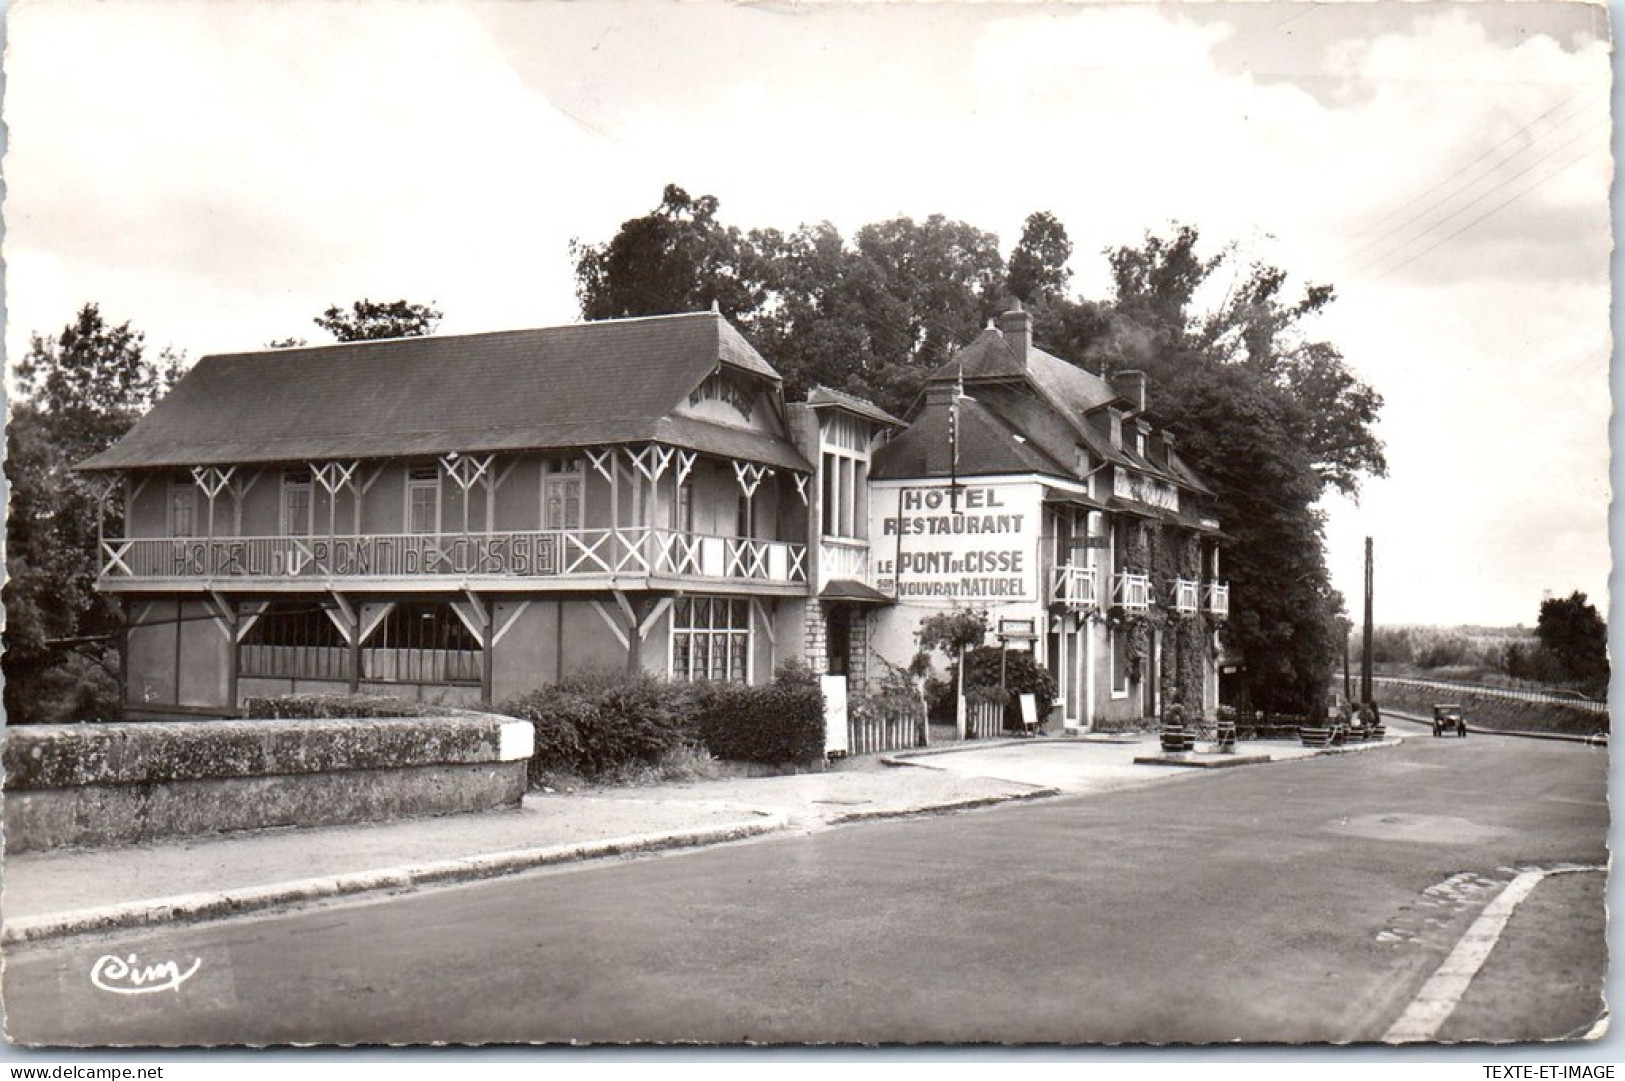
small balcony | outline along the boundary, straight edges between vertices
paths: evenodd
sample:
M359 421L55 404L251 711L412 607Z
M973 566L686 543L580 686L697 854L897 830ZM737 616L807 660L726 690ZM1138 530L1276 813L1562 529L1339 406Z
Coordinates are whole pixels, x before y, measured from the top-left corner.
M1113 579L1112 602L1130 612L1144 612L1149 610L1151 602L1151 585L1149 575L1141 573L1123 571L1116 574Z
M1218 618L1226 618L1229 613L1229 588L1227 583L1209 582L1205 584L1206 600L1206 609L1209 614Z
M521 587L547 588L644 578L793 585L806 583L806 546L751 538L710 536L643 528L443 534L391 534L316 536L109 539L102 542L101 587L117 591L124 583L161 582L173 584L231 581L275 587L347 579L369 584L477 577L506 579Z
M1172 607L1178 615L1196 615L1200 609L1201 586L1198 581L1178 578L1173 583Z
M820 589L833 579L843 579L873 585L870 575L871 560L869 542L826 537L822 538L819 547L819 583Z
M1096 576L1093 568L1086 566L1065 565L1052 568L1049 604L1073 610L1087 611L1098 607Z

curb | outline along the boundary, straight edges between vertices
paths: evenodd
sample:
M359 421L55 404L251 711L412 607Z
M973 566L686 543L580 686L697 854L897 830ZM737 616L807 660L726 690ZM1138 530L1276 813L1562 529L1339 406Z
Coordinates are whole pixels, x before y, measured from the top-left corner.
M1060 796L1063 791L1054 787L1042 787L1025 792L994 796L976 797L912 808L897 810L854 811L837 815L825 820L831 825L942 814L987 807L1015 801L1035 800Z
M1504 730L1468 725L1467 730L1472 734L1565 742L1582 743L1594 746L1607 746L1609 733L1603 732L1587 736L1562 733L1524 731L1520 730ZM1392 716L1405 721L1422 725L1431 728L1432 723L1430 719L1419 715L1397 710L1385 709L1384 716Z
M786 829L789 817L782 811L761 814L760 819L718 826L631 836L582 843L513 850L386 869L348 873L214 892L201 892L47 915L7 919L0 933L0 944L8 945L92 933L238 915L296 903L459 881L479 881L546 866L600 858L722 843Z
M1400 746L1403 741L1401 737L1386 737L1382 740L1370 741L1363 741L1357 744L1345 744L1341 746L1331 746L1313 749L1314 753L1307 757L1357 753L1383 748Z
M947 746L934 746L885 754L879 759L882 764L888 766L907 766L913 759L1015 746L1031 746L1054 745L1060 746L1125 745L1137 743L1142 740L1127 738L1100 738L1053 736L1048 735L1035 737L1017 737L969 740Z
M1253 765L1268 764L1275 760L1268 755L1235 755L1222 758L1196 759L1185 759L1173 757L1170 753L1155 755L1134 757L1133 764L1160 765L1192 769L1219 769Z

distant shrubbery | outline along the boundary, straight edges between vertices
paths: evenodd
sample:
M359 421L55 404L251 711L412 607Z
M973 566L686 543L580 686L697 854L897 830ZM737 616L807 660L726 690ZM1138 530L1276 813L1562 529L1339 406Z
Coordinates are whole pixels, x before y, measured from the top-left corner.
M535 729L535 753L529 765L533 781L558 772L598 781L641 770L656 770L674 759L691 759L698 753L736 761L808 764L822 760L824 750L823 701L817 682L802 665L786 665L772 684L756 687L727 683L674 684L643 674L601 671L574 675L501 706L499 712L531 721Z
M1541 684L1547 687L1577 689L1597 698L1606 693L1609 671L1606 653L1607 632L1605 621L1581 592L1565 598L1549 598L1543 601L1536 630L1465 627L1376 627L1372 641L1373 661L1391 673L1439 676L1491 683ZM1359 657L1360 637L1357 629L1351 638L1350 656Z
M1019 695L1030 693L1035 696L1038 716L1041 720L1049 717L1055 701L1057 690L1055 680L1048 670L1038 663L1030 652L1023 650L1002 651L996 647L980 647L966 654L965 685L968 697L973 688L999 688L1001 684L1001 651L1003 655L1002 668L1002 685L1009 695L1005 700L1005 729L1015 729L1021 726ZM950 684L957 679L958 672L950 667L949 676Z

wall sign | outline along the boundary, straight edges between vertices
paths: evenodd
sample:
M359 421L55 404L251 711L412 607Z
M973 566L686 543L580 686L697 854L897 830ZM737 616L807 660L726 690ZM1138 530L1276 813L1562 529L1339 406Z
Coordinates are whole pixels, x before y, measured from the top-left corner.
M986 485L962 484L955 494L946 482L898 488L894 499L876 491L872 504L871 534L878 588L902 601L929 604L1001 604L1038 600L1038 542L1041 525L1039 485L1028 483Z

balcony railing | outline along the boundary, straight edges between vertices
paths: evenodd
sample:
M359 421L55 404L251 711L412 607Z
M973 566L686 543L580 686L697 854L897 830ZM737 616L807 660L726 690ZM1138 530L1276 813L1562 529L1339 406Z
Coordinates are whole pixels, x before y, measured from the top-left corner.
M820 587L833 579L845 579L870 584L870 550L867 542L855 542L825 538L820 542L819 555Z
M1200 599L1201 587L1199 581L1179 578L1174 580L1173 597L1173 607L1176 613L1184 615L1195 615L1200 609Z
M1151 601L1151 587L1149 575L1124 571L1117 574L1113 580L1113 604L1122 606L1126 611L1143 612L1149 609Z
M1229 588L1227 583L1208 582L1205 586L1208 613L1217 617L1227 617L1229 613Z
M636 528L457 534L391 534L319 537L145 538L103 541L103 579L393 577L495 575L529 578L581 578L615 576L656 576L789 583L806 582L805 545L748 538L706 536L654 529Z
M1086 566L1064 565L1052 568L1049 603L1076 610L1088 610L1098 607L1096 576L1093 568Z

